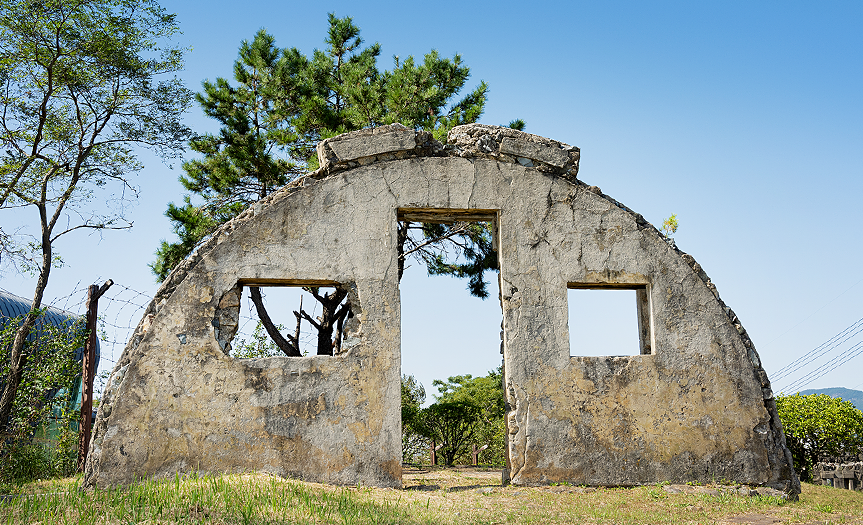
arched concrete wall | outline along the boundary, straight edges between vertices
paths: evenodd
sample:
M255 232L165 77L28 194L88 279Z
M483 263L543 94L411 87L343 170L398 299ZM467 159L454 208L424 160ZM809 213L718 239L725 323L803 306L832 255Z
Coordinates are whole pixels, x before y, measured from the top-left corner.
M216 472L257 469L314 481L399 486L401 481L400 384L400 314L396 246L397 216L471 216L493 218L499 255L511 480L522 485L563 481L596 485L632 485L667 480L683 482L725 479L799 492L768 382L745 331L695 261L673 248L639 215L577 180L578 148L505 128L477 125L455 128L445 148L425 135L396 125L335 137L318 146L322 169L267 198L223 228L167 279L108 382L86 469L86 484L104 486L189 470ZM222 349L236 312L238 285L340 283L348 288L354 314L341 355L235 360ZM567 287L638 286L645 355L622 357L569 357Z

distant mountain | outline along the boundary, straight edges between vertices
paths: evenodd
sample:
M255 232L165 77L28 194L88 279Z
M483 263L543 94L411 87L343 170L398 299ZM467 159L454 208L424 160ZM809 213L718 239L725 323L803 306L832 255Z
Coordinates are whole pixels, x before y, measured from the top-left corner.
M844 399L842 400L852 402L858 409L863 410L863 391L849 389L841 387L830 387L832 388L814 389L805 390L800 392L801 395L820 394L826 394L834 398L838 397Z

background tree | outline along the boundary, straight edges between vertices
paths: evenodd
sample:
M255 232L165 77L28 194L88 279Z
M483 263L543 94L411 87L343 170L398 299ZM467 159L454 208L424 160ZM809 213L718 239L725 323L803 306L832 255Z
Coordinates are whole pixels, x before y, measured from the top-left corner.
M476 121L484 109L488 87L484 81L460 100L453 100L464 87L470 72L457 54L451 59L441 58L435 50L426 54L421 62L412 57L402 60L395 56L393 70L380 72L376 63L382 47L376 43L364 48L359 29L350 17L339 18L330 13L324 50L315 50L309 59L295 48L279 49L272 36L261 30L251 42L243 41L234 70L235 85L222 78L204 84L204 91L196 97L207 115L221 123L218 135L201 135L189 144L202 158L183 164L186 174L179 178L188 192L181 207L170 203L166 213L180 242L163 242L151 267L161 281L186 257L203 238L258 199L305 172L318 167L314 147L322 139L353 130L397 122L434 133L441 140L453 126ZM487 226L453 230L449 227L430 225L425 233L438 238L436 242L451 241L453 259L431 257L431 246L410 252L433 272L471 278L471 291L484 298L487 294L481 273L497 267ZM337 315L349 316L349 309L325 307L338 295L344 300L344 291L336 290L329 296L319 295L325 313L315 321L303 315L320 333L318 353L331 354L334 346L326 331L341 322ZM277 343L280 337L272 323L264 322L265 329ZM263 322L267 316L262 302L252 299ZM410 228L408 224L400 238L407 242ZM513 125L523 127L523 121L513 121Z
M0 457L5 458L0 464L0 489L6 485L73 473L77 464L78 433L71 425L80 417L80 411L75 410L75 384L80 381L81 365L75 358L76 351L82 347L86 338L86 330L82 321L59 328L43 318L40 309L36 322L28 335L25 350L28 357L11 413L12 423L0 444ZM23 318L0 318L0 348L6 349L11 347ZM8 374L9 362L2 367L4 376ZM40 443L35 438L43 438ZM53 441L45 438L54 437Z
M504 463L505 459L504 421L505 409L502 380L502 366L482 377L473 377L469 374L449 377L447 381L434 380L433 385L440 391L436 398L438 403L446 403L453 402L469 404L475 408L477 423L464 449L459 454L466 454L470 449L470 445L475 445L478 449L488 444L488 448L480 453L480 461L483 463L499 465ZM467 462L468 457L464 455L463 459Z
M422 410L422 432L425 436L441 446L437 452L442 458L446 466L452 466L457 458L468 453L477 429L481 421L478 407L472 403L465 401L439 401Z
M4 151L0 165L0 209L32 206L38 217L38 234L11 249L26 269L39 273L30 312L19 327L10 350L8 372L0 402L0 430L8 430L13 404L28 360L23 345L36 320L52 266L59 260L53 244L63 235L79 229L105 230L132 226L123 219L122 205L98 214L92 202L97 188L113 183L120 187L119 195L136 194L127 177L141 168L132 148L138 146L150 147L165 157L178 153L190 135L179 119L192 97L176 78L156 79L182 68L182 50L166 41L178 30L174 17L150 0L8 0L0 4L0 134ZM4 238L6 248L11 239Z
M783 425L787 444L792 454L795 469L802 480L807 481L811 479L814 465L825 457L834 457L855 456L863 451L863 413L851 403L823 394L804 395L797 394L790 396L777 396L776 401L778 413Z
M421 417L422 405L427 397L424 387L411 375L402 375L401 386L402 447L403 461L407 463L420 461L428 452L428 440L424 437Z

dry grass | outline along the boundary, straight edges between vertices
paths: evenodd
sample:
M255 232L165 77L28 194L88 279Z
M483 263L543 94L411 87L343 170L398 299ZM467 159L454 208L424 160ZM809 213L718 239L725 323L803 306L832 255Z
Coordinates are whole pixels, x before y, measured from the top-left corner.
M405 470L403 490L363 487L340 487L282 479L260 474L177 477L171 480L144 482L122 490L83 492L79 489L80 477L25 485L20 496L0 503L0 523L82 523L86 524L169 523L255 524L295 523L422 524L452 523L499 524L509 523L668 524L736 523L863 524L863 493L806 484L799 502L787 502L773 496L739 496L729 487L686 487L678 494L661 485L632 488L588 488L563 485L540 487L500 486L500 472L469 469Z

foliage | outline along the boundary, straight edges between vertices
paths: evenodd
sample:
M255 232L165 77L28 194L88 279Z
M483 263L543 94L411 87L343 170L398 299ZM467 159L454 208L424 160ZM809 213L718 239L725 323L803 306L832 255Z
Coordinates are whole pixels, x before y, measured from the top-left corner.
M447 466L452 466L458 457L462 457L469 453L471 444L481 420L479 416L479 410L477 406L467 401L439 401L422 410L422 433L437 444L442 446L437 451Z
M479 455L479 462L483 464L503 465L505 461L504 450L504 404L500 368L483 377L474 377L470 375L454 376L445 381L437 380L433 382L439 392L434 403L426 408L419 408L426 396L423 387L411 376L402 376L403 452L407 462L424 456L431 441L440 446L437 453L448 466L457 463L468 464L472 462L471 452L474 445L478 449L487 446Z
M468 289L471 295L484 299L488 297L487 283L484 279L485 271L494 271L498 269L497 253L494 248L490 225L485 222L468 223L460 222L453 225L405 222L400 224L404 241L400 248L404 251L400 255L400 270L406 255L411 255L425 264L429 275L448 275L459 278L468 278ZM417 230L422 235L410 235L411 230Z
M17 257L17 265L38 275L32 303L33 312L26 316L13 342L3 394L0 398L0 426L6 427L28 357L23 351L25 338L34 325L52 266L59 261L53 245L61 236L80 229L101 230L132 227L124 217L127 201L137 195L128 175L141 169L132 147L147 147L166 158L178 153L190 134L180 119L192 96L176 77L158 80L181 69L183 50L167 42L178 30L175 19L151 0L8 0L0 3L0 137L4 154L0 158L0 209L34 207L39 230L18 243L6 232L0 236L5 254ZM94 202L108 201L103 212Z
M778 413L783 425L787 445L791 452L795 467L802 481L811 479L814 465L824 457L835 457L852 456L863 452L863 412L855 408L852 403L823 394L804 395L797 394L790 396L777 396L776 401Z
M252 334L250 340L242 339L234 346L232 353L233 357L238 358L260 358L282 356L284 355L277 345L269 338L264 329L262 322L258 321ZM284 331L285 327L282 325L278 325L278 330Z
M308 60L295 49L285 51L274 46L274 38L261 29L252 42L242 41L234 70L235 87L225 78L203 82L203 91L194 96L206 115L220 123L220 133L198 135L190 141L190 148L202 157L185 162L180 180L184 188L204 201L202 205L194 205L189 194L180 207L170 202L166 213L180 239L178 243L162 242L155 262L150 265L160 281L191 252L196 244L223 223L231 219L250 205L303 172L303 161L312 153L307 141L296 132L296 121L300 115L299 101L308 96L301 83Z
M422 434L422 405L427 397L424 387L411 375L402 375L401 384L401 408L402 430L402 443L403 461L407 463L421 463L424 456L428 454L428 440Z
M71 230L82 228L101 229L129 226L115 208L98 215L91 203L96 197L93 189L116 181L121 192L136 194L126 176L141 168L130 146L137 145L149 147L164 155L171 155L181 149L189 133L179 120L191 97L176 78L155 82L154 77L178 71L182 65L182 49L158 44L178 31L173 18L150 0L44 0L35 4L30 0L8 0L0 4L0 100L0 134L5 152L0 162L0 208L28 205L49 212L41 220L51 242ZM22 254L24 267L39 272L38 259L46 239L35 237L29 245L37 260ZM82 219L76 226L73 221L59 234L52 229L63 212Z
M26 349L28 359L13 407L12 424L0 446L4 460L0 465L0 484L18 483L60 475L68 475L75 471L77 457L77 420L80 412L74 410L76 387L80 380L81 365L75 358L75 351L83 346L86 334L82 320L61 330L40 317L32 331ZM9 350L23 317L3 320L7 322L0 330L0 347ZM3 371L8 374L8 363Z
M670 216L663 221L662 230L666 238L670 239L673 234L675 234L678 228L679 224L675 213Z
M505 408L502 378L502 366L482 377L474 377L467 375L450 377L447 381L434 380L433 385L440 391L436 398L438 402L460 402L469 404L476 408L477 423L473 430L473 435L467 445L476 445L477 449L487 444L488 448L479 453L479 463L501 465L505 463ZM467 463L469 447L460 453L463 455L460 461Z

